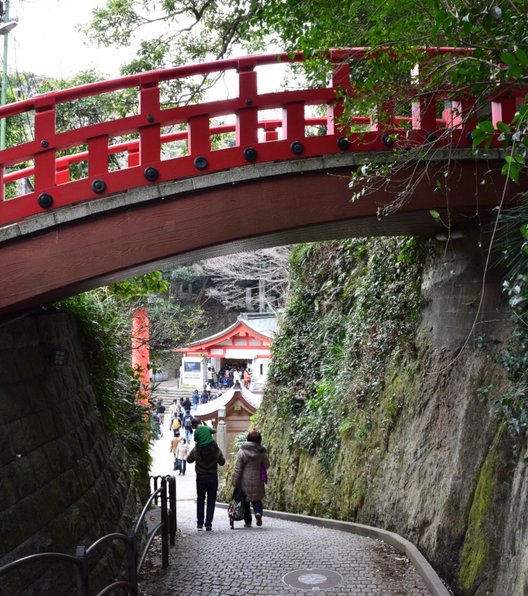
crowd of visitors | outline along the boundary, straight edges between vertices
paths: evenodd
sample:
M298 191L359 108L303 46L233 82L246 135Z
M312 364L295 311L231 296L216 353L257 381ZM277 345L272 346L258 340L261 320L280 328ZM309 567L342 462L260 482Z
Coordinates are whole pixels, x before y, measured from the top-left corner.
M208 374L207 383L211 389L229 389L237 382L238 382L248 389L251 382L251 370L243 366L225 366L217 373L212 366L208 366Z

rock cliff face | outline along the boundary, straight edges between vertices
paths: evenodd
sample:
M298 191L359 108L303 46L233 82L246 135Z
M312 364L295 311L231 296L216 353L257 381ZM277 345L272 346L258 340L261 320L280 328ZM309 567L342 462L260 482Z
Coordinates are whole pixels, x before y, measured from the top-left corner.
M474 236L444 244L430 241L427 254L415 252L412 274L417 281L416 324L412 330L401 327L412 311L386 307L386 321L366 318L363 326L352 322L378 299L383 303L395 289L404 293L410 284L401 271L386 284L386 298L375 288L369 291L370 303L361 302L361 277L384 262L387 270L402 262L401 255L389 262L386 255L367 260L355 250L347 265L354 282L341 282L346 290L334 294L333 304L315 314L307 304L329 300L328 292L316 295L304 290L301 312L298 286L275 347L276 362L259 421L270 447L271 464L267 506L361 522L392 530L415 542L456 594L493 594L507 596L528 594L528 473L526 467L527 446L525 437L511 437L490 405L490 397L501 392L508 383L505 372L493 356L510 340L510 324L495 272L487 272L482 295L484 257L479 240ZM335 355L323 356L322 373L314 371L310 380L284 358L288 350L296 349L296 360L309 359L311 346L320 336L298 340L310 318L334 320L338 311L344 334L334 328L327 350ZM389 347L382 365L375 369L366 360L373 361L384 345L376 342L386 324L392 332L384 341ZM318 256L305 269L326 269L328 279L334 280L337 266ZM315 417L312 442L302 434L296 421L302 418L311 423ZM338 262L342 255L334 246L328 248ZM340 336L339 349L335 348L335 336ZM337 360L340 370L330 364ZM326 457L334 447L334 457ZM380 377L368 378L375 371Z
M76 545L89 545L104 534L115 531L127 531L139 514L137 493L131 485L126 463L127 457L120 445L108 435L95 399L74 318L59 314L28 315L0 326L0 565L36 552L54 551L75 554ZM0 577L0 594L71 594L75 585L74 567L45 563ZM117 563L122 556L122 550L104 553L94 568L95 585L101 579L115 576L118 572Z

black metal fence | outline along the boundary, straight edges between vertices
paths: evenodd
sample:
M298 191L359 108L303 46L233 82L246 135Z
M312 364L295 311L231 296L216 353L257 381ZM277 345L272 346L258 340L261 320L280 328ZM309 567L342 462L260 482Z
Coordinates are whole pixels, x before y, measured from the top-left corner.
M6 574L30 564L44 561L57 562L61 561L75 566L78 592L78 596L90 596L91 592L90 583L89 559L93 561L96 555L91 554L97 551L101 552L101 548L117 541L126 546L126 579L114 580L95 595L104 596L119 588L125 590L129 595L138 596L138 577L153 540L157 534L161 531L162 553L162 567L166 568L169 564L169 544L174 545L177 526L176 519L176 495L175 478L171 476L156 476L151 478L154 489L146 503L136 523L127 533L110 533L100 538L88 547L78 545L75 555L53 552L40 553L27 556L14 561L0 568L0 578ZM152 504L160 504L161 520L152 527L148 533L142 551L138 535Z

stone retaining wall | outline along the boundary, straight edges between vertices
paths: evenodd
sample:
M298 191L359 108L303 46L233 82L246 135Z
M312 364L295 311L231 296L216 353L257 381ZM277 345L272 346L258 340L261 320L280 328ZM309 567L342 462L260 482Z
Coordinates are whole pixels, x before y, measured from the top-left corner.
M68 315L39 313L0 323L0 566L24 556L38 552L54 551L75 554L76 545L89 545L107 532L128 531L139 512L136 491L131 485L126 463L126 455L119 443L109 436L98 408L78 337L75 319ZM72 594L73 566L47 564L41 567L33 565L28 572L15 571L0 579L0 593L19 594ZM104 556L94 575L100 580L117 572L116 561L122 557L117 548L113 556ZM64 351L65 361L62 365L53 362L56 349Z

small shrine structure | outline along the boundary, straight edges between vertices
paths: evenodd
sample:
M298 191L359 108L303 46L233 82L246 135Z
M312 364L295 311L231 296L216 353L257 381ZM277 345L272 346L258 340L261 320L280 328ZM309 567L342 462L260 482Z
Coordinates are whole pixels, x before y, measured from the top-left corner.
M225 392L218 397L204 404L200 404L193 412L194 416L218 429L215 438L227 458L233 448L233 442L236 436L242 433L247 433L250 427L250 418L260 405L262 397L251 392L238 384Z
M271 357L270 347L272 339L277 329L277 317L272 313L242 313L238 318L236 322L222 331L213 335L193 342L187 346L172 350L183 354L180 370L180 386L189 386L202 390L212 369L217 373L227 367L235 367L241 370L248 369L252 375L249 389L257 392L261 391L265 382Z

